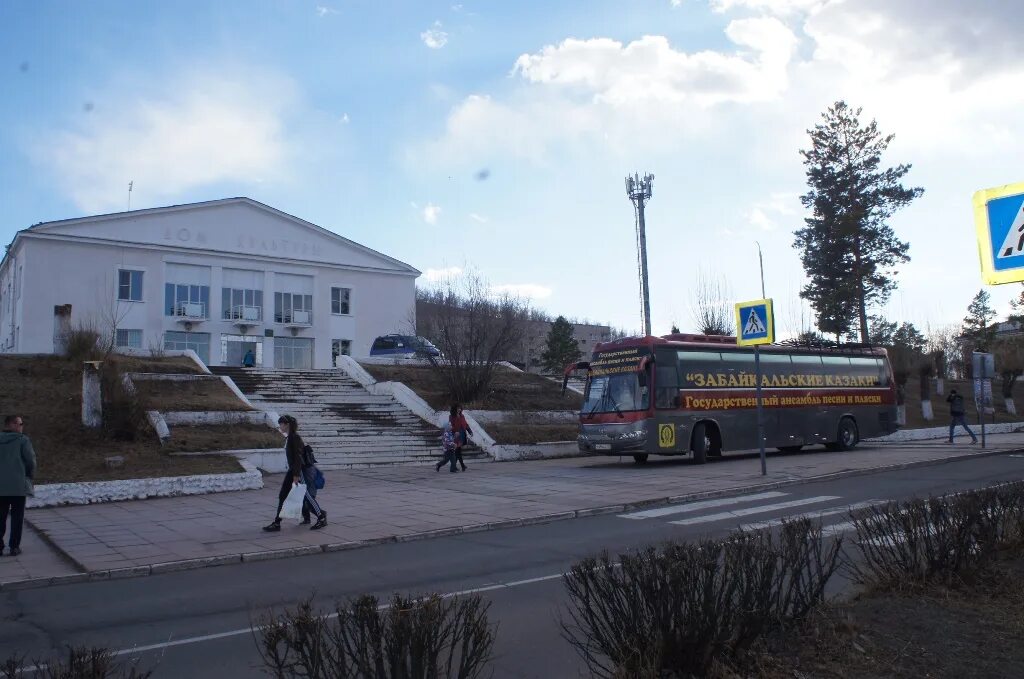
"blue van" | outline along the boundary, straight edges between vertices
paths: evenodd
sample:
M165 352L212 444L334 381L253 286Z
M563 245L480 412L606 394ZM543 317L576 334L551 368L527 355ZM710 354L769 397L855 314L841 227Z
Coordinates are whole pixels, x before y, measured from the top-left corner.
M396 334L380 336L375 339L371 347L370 356L427 357L439 357L441 352L428 340L422 337Z

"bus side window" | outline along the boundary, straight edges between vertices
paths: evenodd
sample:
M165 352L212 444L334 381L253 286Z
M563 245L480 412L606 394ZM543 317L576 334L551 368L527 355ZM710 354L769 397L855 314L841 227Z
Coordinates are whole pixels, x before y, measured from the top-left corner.
M883 360L872 357L850 357L851 373L854 377L865 379L870 383L870 385L858 384L858 386L884 386L888 383Z
M673 408L678 406L679 384L678 373L675 363L668 365L656 364L655 397L655 404L656 408Z

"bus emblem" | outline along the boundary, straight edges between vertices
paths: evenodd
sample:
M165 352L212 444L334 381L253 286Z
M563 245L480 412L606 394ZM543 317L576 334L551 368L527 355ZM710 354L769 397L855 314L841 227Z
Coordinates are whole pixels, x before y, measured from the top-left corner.
M670 424L659 424L659 447L664 448L669 448L674 447L676 442L675 429L674 425Z

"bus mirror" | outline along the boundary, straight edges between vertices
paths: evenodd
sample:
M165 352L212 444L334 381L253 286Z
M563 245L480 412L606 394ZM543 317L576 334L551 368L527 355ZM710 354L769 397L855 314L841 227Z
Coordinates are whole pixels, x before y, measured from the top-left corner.
M641 388L647 388L647 375L646 371L640 371L638 374L638 383Z

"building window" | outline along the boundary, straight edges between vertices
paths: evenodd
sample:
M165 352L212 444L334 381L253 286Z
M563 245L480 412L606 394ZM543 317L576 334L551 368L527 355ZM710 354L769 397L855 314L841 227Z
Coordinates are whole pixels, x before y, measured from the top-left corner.
M222 291L222 318L228 320L239 320L262 321L263 291L258 289L250 289L228 288L224 287Z
M313 340L309 338L298 338L274 337L274 367L286 369L311 369L313 365Z
M295 322L312 323L312 295L308 295L299 293L275 292L275 299L274 322L279 323L291 323Z
M165 315L195 318L208 318L209 294L209 286L165 283Z
M118 300L127 301L142 301L143 295L143 272L134 270L119 270L118 275Z
M205 364L209 364L209 357L210 333L194 333L174 331L169 331L164 333L164 350L185 350L190 349L194 351Z
M350 304L351 290L348 288L331 287L331 308L332 314L343 315L350 315Z
M332 367L337 367L337 358L342 355L347 356L351 356L351 340L345 339L334 339L332 342Z
M116 347L142 349L142 329L116 329L115 341Z

